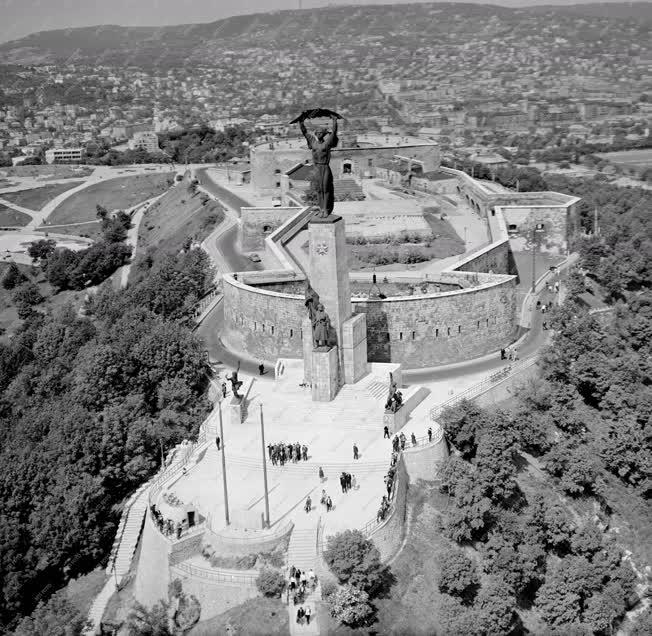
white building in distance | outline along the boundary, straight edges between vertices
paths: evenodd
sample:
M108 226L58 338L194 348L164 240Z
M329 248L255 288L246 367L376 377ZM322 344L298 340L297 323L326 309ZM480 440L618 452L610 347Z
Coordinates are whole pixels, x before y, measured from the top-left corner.
M144 150L149 153L153 154L159 152L158 137L155 132L147 131L134 133L133 138L129 140L129 149L134 150Z

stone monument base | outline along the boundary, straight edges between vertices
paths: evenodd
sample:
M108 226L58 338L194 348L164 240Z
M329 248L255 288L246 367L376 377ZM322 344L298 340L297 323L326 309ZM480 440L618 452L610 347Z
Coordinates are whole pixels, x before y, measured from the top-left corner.
M339 377L339 370L338 347L334 346L329 348L321 347L317 349L313 349L311 356L311 365L312 401L328 402L333 400L337 394L340 386Z
M229 420L232 425L241 424L243 420L244 397L236 398L237 397L232 397L228 406L229 410Z
M367 372L367 338L366 313L358 313L343 322L342 329L343 381L346 384L354 384L364 376Z
M409 413L407 408L403 405L395 412L385 411L383 418L383 425L388 427L391 434L394 434L404 427L407 421Z

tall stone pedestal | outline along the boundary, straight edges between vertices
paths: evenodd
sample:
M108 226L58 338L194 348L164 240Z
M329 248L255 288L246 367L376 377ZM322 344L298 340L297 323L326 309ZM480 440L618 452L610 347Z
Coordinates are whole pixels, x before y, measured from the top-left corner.
M367 340L366 313L355 314L343 322L342 331L343 382L348 385L356 382L362 378L367 372Z
M345 224L342 218L331 215L322 222L314 221L310 222L308 227L309 237L309 268L311 285L320 296L320 300L330 318L331 324L336 334L340 367L344 368L343 353L343 323L352 316L351 298L345 232ZM343 374L340 374L340 387L343 380Z
M243 422L243 417L244 397L240 398L232 397L230 401L228 406L229 410L229 420L232 425L239 425Z
M311 362L312 401L318 401L325 402L333 400L337 394L341 385L339 367L338 347L334 346L329 349L322 348L312 351Z
M302 343L304 366L304 380L309 383L312 381L312 356L313 348L312 326L309 318L305 317L302 322Z
M385 411L383 418L383 426L387 426L391 434L394 434L401 430L406 423L409 415L408 410L404 405L395 412Z

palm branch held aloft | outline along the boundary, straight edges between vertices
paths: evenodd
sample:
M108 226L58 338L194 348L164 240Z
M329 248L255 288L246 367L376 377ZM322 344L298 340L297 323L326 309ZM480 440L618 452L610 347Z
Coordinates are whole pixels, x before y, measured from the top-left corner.
M302 133L306 140L312 155L316 180L319 211L317 217L326 218L332 213L334 206L334 189L333 176L329 165L331 154L331 149L337 145L338 140L337 136L338 120L342 117L335 112L325 109L313 109L304 112L291 123L298 122ZM322 128L313 133L309 132L305 125L304 120L323 116L330 116L332 124L332 131Z

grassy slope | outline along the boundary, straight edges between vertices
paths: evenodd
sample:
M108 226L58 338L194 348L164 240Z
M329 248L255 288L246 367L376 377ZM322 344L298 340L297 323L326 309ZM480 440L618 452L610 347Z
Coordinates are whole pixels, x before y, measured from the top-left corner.
M96 220L96 205L102 205L110 211L117 209L126 209L161 193L167 189L169 174L147 174L121 177L100 182L72 195L58 206L47 219L49 225L68 224Z
M184 179L166 193L160 200L156 202L145 212L139 227L136 257L144 256L147 251L153 248L160 252L176 253L180 250L187 237L192 237L198 240L203 240L224 218L224 212L219 204L211 200L204 205L201 200L201 195L193 195L188 192L189 179Z
M40 210L44 207L46 203L62 193L79 186L81 182L72 181L68 183L58 184L49 184L41 187L10 193L0 194L1 197L20 206L33 210Z
M27 214L15 210L4 205L0 204L0 226L7 227L24 226L28 224L31 219Z
M289 632L288 613L287 608L280 600L258 597L249 600L212 619L198 623L188 634L192 636L214 636L224 634L230 634L234 636L286 636Z

